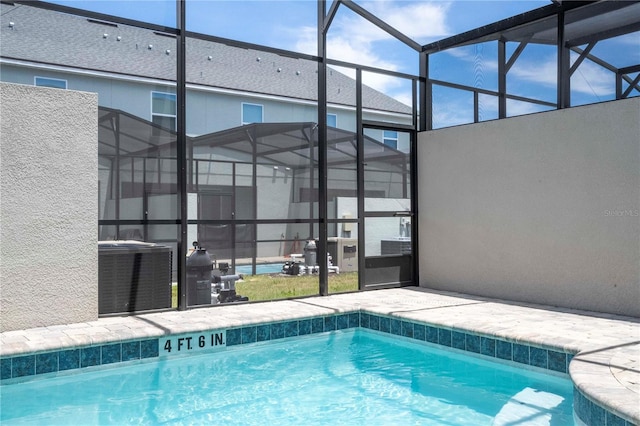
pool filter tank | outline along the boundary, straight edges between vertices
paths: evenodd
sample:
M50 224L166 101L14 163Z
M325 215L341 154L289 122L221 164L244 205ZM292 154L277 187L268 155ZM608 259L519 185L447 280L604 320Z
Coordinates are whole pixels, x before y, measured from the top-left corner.
M305 265L308 274L312 273L317 263L317 248L316 244L314 240L308 240L304 248L304 253Z
M211 279L214 262L205 248L198 245L198 243L194 241L194 250L189 256L186 261L187 279L187 302L190 306L195 305L212 304L211 289Z

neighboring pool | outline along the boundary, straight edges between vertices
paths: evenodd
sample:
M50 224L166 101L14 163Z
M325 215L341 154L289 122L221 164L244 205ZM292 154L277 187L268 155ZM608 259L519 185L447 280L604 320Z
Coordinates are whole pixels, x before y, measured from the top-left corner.
M0 421L4 424L228 424L318 425L335 424L396 425L449 425L538 424L573 425L572 402L572 383L568 380L431 347L427 344L357 328L228 347L222 351L189 356L163 358L156 362L141 363L56 377L47 377L2 386Z
M274 273L278 273L282 272L283 263L273 263L269 264L256 264L256 275ZM252 265L236 265L236 274L252 275Z

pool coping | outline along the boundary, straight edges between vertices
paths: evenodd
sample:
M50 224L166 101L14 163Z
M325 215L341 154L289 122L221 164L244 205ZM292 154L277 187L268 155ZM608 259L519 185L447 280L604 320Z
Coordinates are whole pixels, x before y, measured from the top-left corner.
M517 362L537 368L547 368L551 356L554 368L549 371L568 375L574 383L574 405L577 415L588 425L640 425L640 394L636 388L640 378L637 362L640 357L640 330L639 319L542 306L528 305L413 287L271 302L232 305L183 311L175 311L134 316L102 318L92 322L1 333L0 360L2 383L9 383L6 365L18 364L22 372L45 373L53 371L57 359L60 364L63 355L50 355L64 352L64 361L78 362L78 368L95 365L97 358L102 364L155 357L153 344L163 337L226 329L226 345L249 343L243 341L242 330L267 325L274 325L275 339L288 336L286 324L295 321L296 335L300 335L301 322L319 318L329 322L320 330L351 328L354 314L358 315L357 326L375 329L366 319L386 317L383 332L411 338L424 341L509 362ZM505 342L512 350L510 359L489 354L492 342ZM558 368L563 357L559 354L567 354L564 370ZM438 341L433 341L433 329L437 329Z

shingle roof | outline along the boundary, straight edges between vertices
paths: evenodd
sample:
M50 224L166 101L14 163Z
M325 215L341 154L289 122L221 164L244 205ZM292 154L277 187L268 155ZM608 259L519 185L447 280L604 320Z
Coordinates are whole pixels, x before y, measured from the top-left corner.
M0 10L2 14L0 55L4 58L75 68L167 80L174 80L176 73L176 40L173 36L135 27L119 24L100 23L86 18L18 4L12 5L3 3ZM199 85L306 100L317 100L317 63L313 61L282 56L275 53L234 47L209 41L188 38L187 43L187 82ZM335 104L355 105L355 80L331 68L327 75L328 101ZM372 109L410 114L411 108L392 98L369 87L363 86L363 107Z

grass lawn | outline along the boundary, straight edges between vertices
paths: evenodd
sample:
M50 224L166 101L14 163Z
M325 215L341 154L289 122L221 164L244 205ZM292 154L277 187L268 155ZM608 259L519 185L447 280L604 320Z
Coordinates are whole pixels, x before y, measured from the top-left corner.
M249 297L249 301L264 301L315 295L319 294L319 277L316 275L310 275L294 276L275 274L263 274L259 275L245 275L244 280L236 283L236 291L238 295ZM328 281L330 293L338 293L358 290L358 276L357 272L350 272L338 274L329 274ZM177 286L173 286L172 299L172 306L177 308Z

